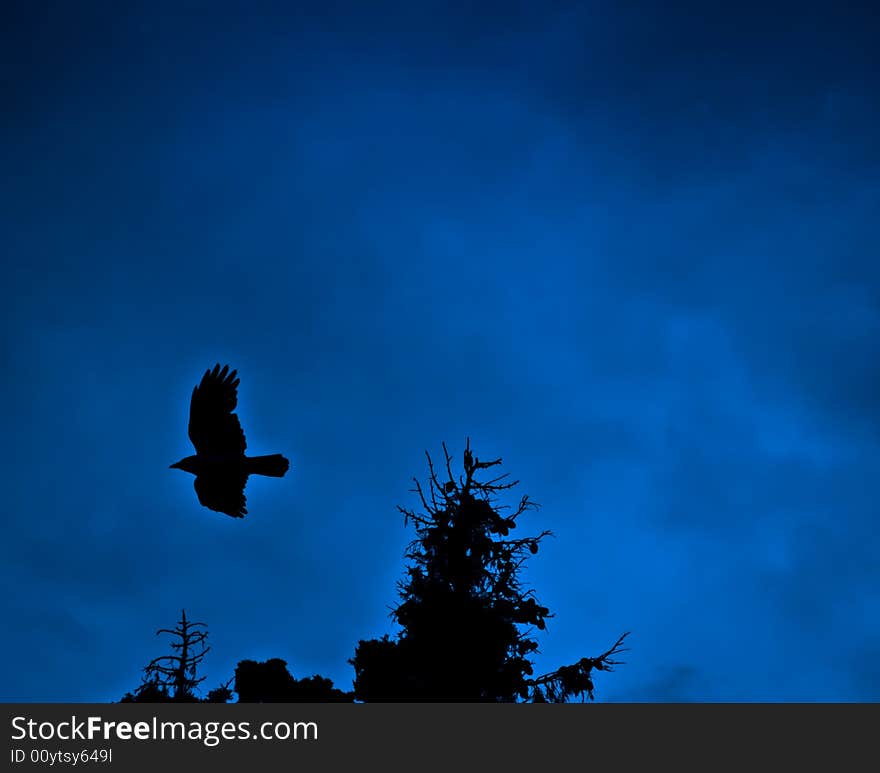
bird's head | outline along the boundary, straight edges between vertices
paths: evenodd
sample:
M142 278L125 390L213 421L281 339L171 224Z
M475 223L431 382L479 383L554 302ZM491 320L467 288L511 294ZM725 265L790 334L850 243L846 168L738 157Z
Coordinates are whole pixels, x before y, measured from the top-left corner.
M199 469L197 457L195 456L188 456L170 465L169 469L179 469L194 474L198 474Z

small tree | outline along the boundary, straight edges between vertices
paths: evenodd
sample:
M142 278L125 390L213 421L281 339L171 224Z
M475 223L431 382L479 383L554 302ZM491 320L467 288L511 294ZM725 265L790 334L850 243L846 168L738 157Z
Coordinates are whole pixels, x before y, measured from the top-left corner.
M233 678L209 692L205 698L197 697L198 686L205 678L196 676L198 667L210 648L207 644L207 627L205 623L188 621L184 609L180 620L174 629L158 629L157 634L170 634L176 638L171 644L172 653L155 658L143 669L142 683L135 690L124 695L120 702L181 702L228 703L236 692L240 702L353 702L353 692L344 692L334 687L332 681L319 675L298 679L292 677L284 660L275 658L262 662L243 660L238 663Z
M598 657L583 659L536 678L530 657L539 647L531 635L534 628L543 630L551 614L521 582L520 571L529 557L538 552L541 541L552 533L544 530L536 536L511 538L520 514L539 507L525 495L510 515L501 514L507 507L494 504L497 495L518 485L506 473L482 482L477 474L501 464L501 458L483 462L473 455L468 441L463 456L464 475L456 478L444 443L445 473L442 481L426 451L429 472L428 491L414 478L422 512L400 507L405 526L412 521L417 535L404 554L409 562L406 580L397 584L401 601L391 613L402 629L398 636L359 642L353 659L356 699L366 701L397 700L511 701L560 702L576 697L593 699L592 670L608 671L621 662L613 657L624 650L624 632L610 649Z
M183 609L182 616L174 629L159 629L155 635L169 634L177 639L171 643L172 653L154 658L144 669L143 683L132 693L126 693L121 702L196 702L200 700L196 695L197 687L206 677L196 677L198 666L210 649L207 643L207 624L188 620ZM227 702L231 697L230 682L210 691L204 702Z

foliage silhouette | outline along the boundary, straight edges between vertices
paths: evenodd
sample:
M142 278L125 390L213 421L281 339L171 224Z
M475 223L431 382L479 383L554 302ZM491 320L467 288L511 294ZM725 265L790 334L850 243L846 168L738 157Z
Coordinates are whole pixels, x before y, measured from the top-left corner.
M535 628L543 630L551 614L521 582L519 573L528 558L538 552L541 541L552 532L512 539L519 515L538 506L524 495L511 515L501 515L507 507L495 505L496 495L518 485L505 474L481 482L477 474L501 464L501 459L481 461L472 454L469 439L463 455L464 475L456 478L444 443L445 477L438 476L430 455L426 452L429 473L428 494L416 478L414 491L421 501L422 513L398 506L406 525L412 521L417 534L405 553L409 563L406 580L397 584L401 600L391 614L403 630L395 637L359 641L352 663L355 670L355 698L360 701L502 701L561 702L576 698L594 700L593 671L609 671L622 662L614 657L624 650L625 632L606 652L536 677L530 657L539 649L531 634Z
M238 663L235 673L235 692L239 695L239 703L254 702L313 702L328 703L351 702L355 699L352 692L347 693L335 688L332 681L318 675L297 680L290 675L285 660L274 658L263 662L244 660Z

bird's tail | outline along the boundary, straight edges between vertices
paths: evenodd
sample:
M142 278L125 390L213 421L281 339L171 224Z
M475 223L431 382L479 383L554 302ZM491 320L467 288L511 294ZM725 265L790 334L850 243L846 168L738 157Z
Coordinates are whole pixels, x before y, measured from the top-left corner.
M280 454L271 454L273 455L256 456L247 458L247 473L276 477L283 477L288 470L290 465L288 459Z

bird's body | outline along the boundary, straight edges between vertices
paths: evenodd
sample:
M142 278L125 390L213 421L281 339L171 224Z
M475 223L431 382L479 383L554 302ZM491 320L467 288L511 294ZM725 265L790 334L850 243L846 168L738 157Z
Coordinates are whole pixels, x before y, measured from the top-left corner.
M189 436L197 453L172 464L171 468L180 469L195 475L195 489L200 503L209 509L235 517L243 517L247 512L244 491L249 474L257 474L274 477L283 477L289 468L289 461L281 454L249 457L245 455L246 440L234 410L237 404L237 371L217 365L211 370L206 371L200 383L193 390L190 409Z

